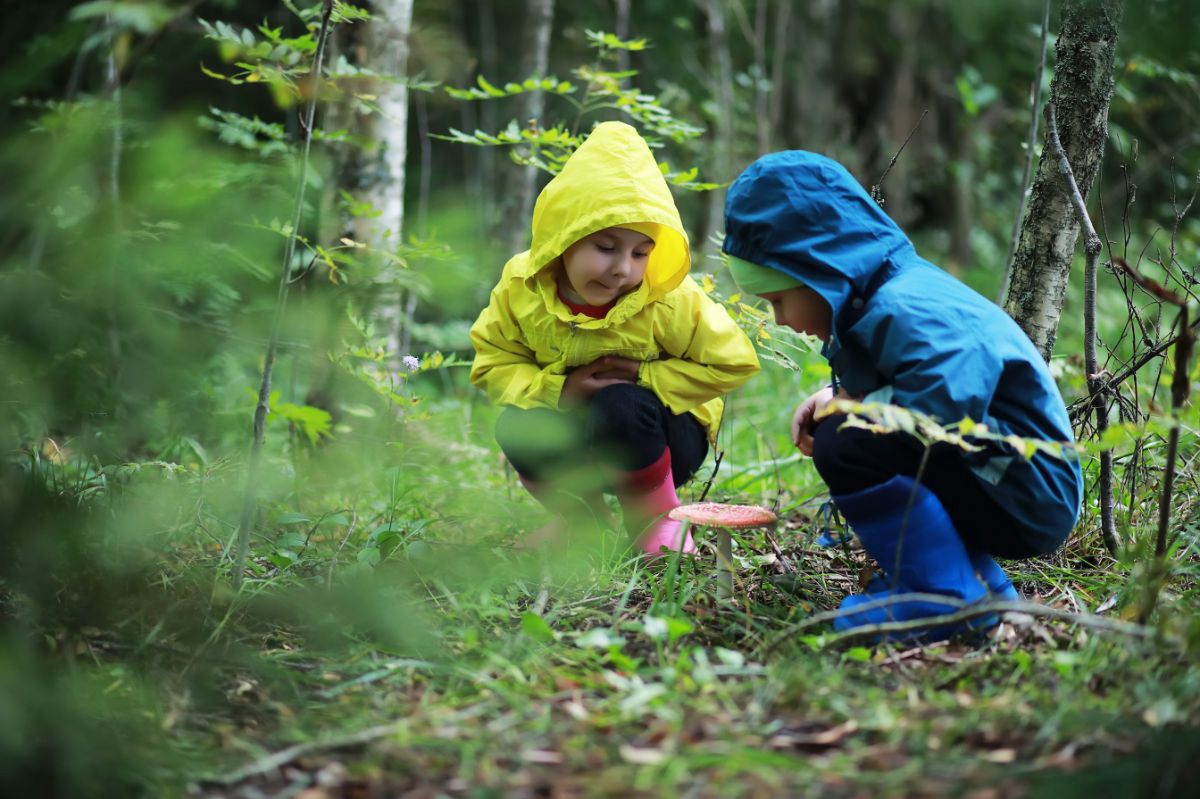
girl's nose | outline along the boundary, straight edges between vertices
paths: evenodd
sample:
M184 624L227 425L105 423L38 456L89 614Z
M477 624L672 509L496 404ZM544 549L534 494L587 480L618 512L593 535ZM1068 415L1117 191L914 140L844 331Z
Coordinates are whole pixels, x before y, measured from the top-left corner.
M620 253L616 259L612 270L614 275L623 277L632 271L632 255L629 253Z

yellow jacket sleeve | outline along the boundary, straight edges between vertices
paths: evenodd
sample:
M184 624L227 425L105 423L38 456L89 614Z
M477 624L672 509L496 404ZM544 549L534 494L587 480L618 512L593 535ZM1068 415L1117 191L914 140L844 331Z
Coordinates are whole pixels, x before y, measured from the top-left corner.
M510 308L503 284L492 291L489 303L471 327L470 337L476 353L470 374L471 383L484 390L493 403L523 408L542 407L557 408L566 375L552 373L538 365L533 352L521 339L521 331Z
M675 306L656 335L664 353L663 358L645 363L639 371L639 384L652 389L675 414L688 412L739 387L759 371L759 362L752 344L723 306L714 302L689 279L675 291L669 301Z

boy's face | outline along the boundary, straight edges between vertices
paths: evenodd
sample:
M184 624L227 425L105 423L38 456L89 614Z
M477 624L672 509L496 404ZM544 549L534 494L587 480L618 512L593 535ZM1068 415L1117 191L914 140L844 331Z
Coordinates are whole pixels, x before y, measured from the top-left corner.
M802 286L781 291L771 292L759 295L770 302L775 315L776 324L789 327L798 332L816 336L825 342L829 339L832 321L832 312L828 303L813 289L807 286Z
M591 234L573 243L562 255L565 276L571 293L588 305L601 306L610 303L640 285L655 241L636 231L618 227L610 227Z

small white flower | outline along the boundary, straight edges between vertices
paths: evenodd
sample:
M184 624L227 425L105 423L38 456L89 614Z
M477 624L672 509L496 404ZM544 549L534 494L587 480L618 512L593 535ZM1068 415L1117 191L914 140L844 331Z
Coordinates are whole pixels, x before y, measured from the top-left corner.
M417 371L420 367L420 360L412 355L405 355L402 359L402 365L410 371Z

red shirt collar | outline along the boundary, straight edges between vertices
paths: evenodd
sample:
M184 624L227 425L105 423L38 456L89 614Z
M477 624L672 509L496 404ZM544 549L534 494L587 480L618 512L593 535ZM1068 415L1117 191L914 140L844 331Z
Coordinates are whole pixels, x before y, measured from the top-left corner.
M556 285L558 298L575 314L582 314L597 319L604 318L607 314L616 304L616 300L603 305L597 306L575 303L568 299L564 294L561 287Z

